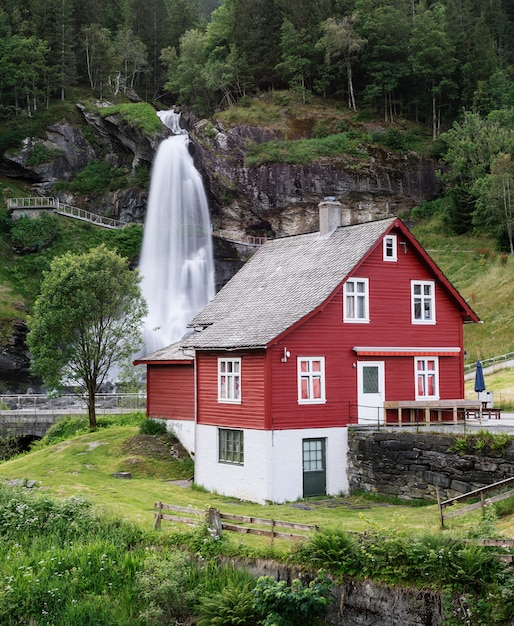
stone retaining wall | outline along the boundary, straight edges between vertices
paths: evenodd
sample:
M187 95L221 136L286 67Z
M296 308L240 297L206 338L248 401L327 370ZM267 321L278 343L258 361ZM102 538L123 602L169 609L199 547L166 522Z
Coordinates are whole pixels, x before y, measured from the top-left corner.
M436 499L436 486L440 489L441 499L447 499L514 476L514 446L510 443L505 450L492 449L486 445L481 451L473 450L460 453L452 449L461 435L452 435L432 433L373 431L350 429L348 441L348 475L350 491L362 490L372 493L379 493L407 499Z

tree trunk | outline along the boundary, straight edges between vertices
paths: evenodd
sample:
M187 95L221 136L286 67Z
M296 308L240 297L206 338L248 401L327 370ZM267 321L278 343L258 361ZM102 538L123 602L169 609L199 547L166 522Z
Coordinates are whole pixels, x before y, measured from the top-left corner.
M95 429L97 426L96 415L95 400L96 394L94 388L90 387L88 389L87 405L88 409L89 425L90 429Z
M348 85L349 93L349 106L353 111L357 111L354 94L353 88L352 71L351 63L348 59L347 66Z

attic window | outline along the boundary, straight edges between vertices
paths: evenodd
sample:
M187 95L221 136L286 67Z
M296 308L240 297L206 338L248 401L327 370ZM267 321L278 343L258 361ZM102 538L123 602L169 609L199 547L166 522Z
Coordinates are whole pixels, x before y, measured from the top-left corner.
M397 239L396 235L386 235L383 240L383 261L397 261Z
M369 322L369 282L367 278L352 278L347 280L344 286L344 322L365 323Z

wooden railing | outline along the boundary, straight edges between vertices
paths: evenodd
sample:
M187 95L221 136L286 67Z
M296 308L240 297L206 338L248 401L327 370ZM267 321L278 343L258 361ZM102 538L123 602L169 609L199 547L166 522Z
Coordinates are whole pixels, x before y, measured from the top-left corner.
M287 532L277 529L287 529L309 531L319 531L319 526L284 521L223 513L214 508L210 508L207 512L190 507L185 507L157 502L155 506L155 512L154 529L160 528L162 520L184 523L195 526L206 516L209 528L232 531L247 534L252 534L277 538L301 540L306 539L306 535ZM227 520L234 523L227 523L222 520Z
M458 516L482 508L483 511L487 505L507 499L514 496L514 489L510 489L501 493L486 498L486 495L502 490L514 484L514 477L512 477L469 492L444 501L440 501L439 488L436 487L437 498L439 509L441 527L444 528L445 520L455 516ZM451 510L446 513L444 512L447 508L469 500L478 500L478 501L461 508Z

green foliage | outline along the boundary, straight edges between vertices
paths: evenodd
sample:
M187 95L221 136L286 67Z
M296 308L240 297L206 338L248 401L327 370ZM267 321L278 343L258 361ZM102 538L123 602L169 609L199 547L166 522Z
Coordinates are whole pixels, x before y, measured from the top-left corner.
M160 623L169 624L184 623L193 610L196 602L196 592L194 582L195 563L190 556L179 551L167 551L160 554L152 554L146 559L144 569L137 574L137 591L144 604L145 608L139 615L140 622L144 624Z
M87 502L76 498L56 502L38 491L0 485L0 622L8 626L23 623L29 623L40 626L50 623L83 625L97 623L122 626L136 623L132 616L135 595L133 590L136 571L141 568L145 557L144 551L139 547L142 537L141 531L128 522L99 516Z
M247 165L251 167L272 163L288 163L307 164L325 156L356 156L362 159L367 159L367 155L359 149L359 144L355 139L350 139L345 132L318 139L309 139L294 141L270 141L255 145L248 146L245 158Z
M459 453L472 453L492 451L499 451L505 457L507 448L512 442L514 436L506 432L500 432L496 433L486 430L479 430L478 432L457 437L453 446L449 449Z
M44 143L40 142L36 142L31 148L28 156L26 162L27 166L35 166L43 164L48 162L55 158L58 154L56 150L49 149Z
M34 313L29 319L29 332L27 340L33 359L34 370L42 376L46 384L52 388L59 388L62 380L75 385L88 404L90 427L96 427L95 397L111 366L116 363L122 364L136 352L141 342L141 327L147 308L139 288L140 278L138 274L129 270L126 260L104 246L100 246L83 255L68 253L53 260L49 271L45 274L41 293L34 306Z
M104 118L113 115L119 115L131 126L139 130L150 137L156 137L162 134L163 127L161 122L154 109L150 104L141 102L142 103L125 103L105 108L99 109L100 113Z
M53 424L47 431L43 438L33 445L31 449L36 449L55 444L86 433L90 431L89 423L86 417L82 416L70 416L64 417ZM141 426L147 419L143 413L126 413L117 415L103 415L98 417L97 422L97 428L116 428L122 426Z
M120 168L114 168L106 161L93 161L84 167L75 177L69 185L69 189L73 192L78 194L98 196L109 191L125 187L127 180L125 172Z
M139 429L141 434L152 435L163 435L167 433L167 428L165 422L154 419L146 418L141 424Z
M254 626L257 624L256 619L256 609L254 605L254 596L250 585L240 586L232 586L227 586L217 593L201 598L199 610L200 616L197 622L197 626Z
M56 215L48 212L44 212L38 218L31 218L24 216L14 221L11 227L10 232L13 248L20 253L37 252L49 246L60 234L60 220Z
M331 581L320 571L317 576L307 584L298 579L293 580L290 586L286 581L276 581L273 577L265 576L258 578L254 591L255 605L257 613L261 619L260 623L264 626L296 626L300 623L314 626L321 623L328 606L330 590L332 585Z
M356 575L359 571L359 562L354 558L357 550L357 537L339 528L323 528L320 532L314 533L308 542L303 543L298 546L296 554L298 560L307 562L315 568L325 569L331 572L338 572L343 571L349 575Z

